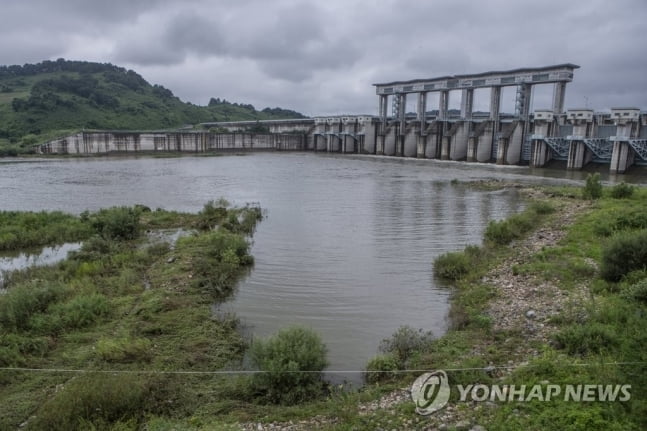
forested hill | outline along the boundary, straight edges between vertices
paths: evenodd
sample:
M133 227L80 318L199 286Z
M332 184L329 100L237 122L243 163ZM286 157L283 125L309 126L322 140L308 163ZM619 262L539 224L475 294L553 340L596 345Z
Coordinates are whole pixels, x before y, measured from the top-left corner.
M0 66L0 155L26 151L34 144L69 131L80 129L164 129L202 122L294 118L305 118L302 114L291 110L276 108L266 108L260 111L248 104L233 103L213 97L208 106L199 106L182 101L169 90L160 85L152 85L134 71L108 64L59 59L35 64Z

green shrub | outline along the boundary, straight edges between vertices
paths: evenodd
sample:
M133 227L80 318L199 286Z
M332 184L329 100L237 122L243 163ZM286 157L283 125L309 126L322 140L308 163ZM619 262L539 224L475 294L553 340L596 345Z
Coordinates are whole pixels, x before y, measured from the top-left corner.
M618 216L615 222L614 228L617 230L646 229L647 229L647 212L639 210L634 210L629 212L622 214Z
M233 253L240 259L240 263L244 265L252 262L248 259L252 256L248 256L249 244L243 236L229 232L225 230L217 230L197 237L187 237L178 239L178 245L181 244L194 248L198 253L214 259L220 262L223 260L223 256Z
M88 262L83 262L78 265L75 270L74 273L75 276L80 278L85 277L92 277L101 273L105 269L101 262L93 261L86 261Z
M624 297L631 300L636 300L647 304L647 279L644 279L628 287L623 294Z
M484 235L485 240L496 245L506 245L515 240L523 238L523 236L535 228L540 221L542 216L553 213L555 209L550 203L542 201L536 201L531 203L525 211L519 214L515 214L504 220L499 221L493 220L489 222L485 230Z
M57 211L51 212L24 212L0 211L0 250L17 250L23 248L52 244L58 244L78 241L88 237L92 232L90 226L77 217Z
M89 295L80 295L73 298L67 302L54 304L48 311L51 314L59 317L62 324L65 328L80 328L88 326L96 322L100 317L108 315L110 310L108 302L105 296L98 294L91 294Z
M594 232L598 235L604 237L608 237L619 231L641 229L647 229L647 212L640 210L631 210L618 215L613 221L605 220L599 220L594 226Z
M554 335L554 339L558 348L566 350L570 355L586 355L590 353L596 354L618 345L617 334L614 326L600 324L598 323L590 323L590 324L571 326L564 329Z
M94 235L83 242L80 250L72 254L70 257L82 261L100 260L104 256L111 253L114 248L112 243L100 236Z
M647 278L647 267L644 268L639 270L632 271L626 274L623 278L623 282L629 285L635 284L640 282Z
M379 350L383 353L392 355L397 360L398 364L402 367L406 366L408 361L416 354L430 352L434 337L431 331L424 331L421 329L415 329L406 325L400 327L392 336L383 340L380 344Z
M17 346L11 345L10 346L0 345L0 366L4 367L8 367L19 366L23 364L25 359L23 354L18 350Z
M8 290L6 294L0 296L0 323L6 329L28 329L30 319L34 314L45 312L50 304L59 300L67 294L67 290L65 286L57 283L47 283L40 281L34 281L28 283L15 286Z
M229 203L225 199L220 199L216 202L212 200L206 203L198 214L196 225L197 228L203 230L213 229L217 225L223 221L227 216Z
M592 200L599 199L602 195L603 188L600 179L600 174L598 173L587 175L586 181L585 185L582 190L582 198Z
M632 196L634 192L634 187L623 182L622 182L612 187L610 193L612 197L617 199L628 198Z
M480 314L475 314L470 317L469 325L475 328L484 329L489 329L492 327L493 321L492 317L482 313L478 313Z
M92 374L82 376L69 380L61 390L43 404L29 424L29 429L45 429L55 431L67 431L96 429L93 425L101 427L128 418L139 418L148 410L157 390L158 379L129 375Z
M632 429L636 429L630 420L626 421L631 415L622 415L619 417L615 417L600 404L587 403L586 407L582 407L582 403L563 402L561 403L553 403L548 407L534 411L529 417L528 426L521 426L516 429L558 430L563 431L598 430L599 431L626 431Z
M256 394L269 402L276 403L292 404L317 397L321 394L324 387L321 371L327 366L326 353L326 348L318 334L311 329L295 326L280 330L276 335L264 340L258 340L252 343L250 350L250 359L263 373L255 374L252 380L252 386Z
M458 280L468 273L471 267L471 262L465 252L447 252L437 257L434 261L433 269L436 276L449 280Z
M239 232L240 228L240 223L239 218L237 213L232 211L228 215L225 222L222 225L223 228L231 232Z
M605 221L603 222L601 221L596 223L593 227L593 231L597 236L604 237L608 237L614 234L614 229L612 225Z
M103 209L91 215L86 214L82 214L82 218L87 218L93 228L102 238L110 240L130 240L139 237L139 222L140 212L134 208L128 207L112 207L114 208Z
M535 201L530 204L529 209L539 215L545 215L550 214L555 212L555 207L548 202L544 201Z
M199 236L180 238L177 244L178 248L190 250L193 272L192 285L200 289L208 292L218 299L222 299L231 293L236 282L243 273L241 268L253 264L253 257L248 254L249 244L242 235L233 233L223 229L219 229Z
M490 221L487 226L484 235L485 239L488 241L498 245L505 245L516 239L522 238L524 234L528 232L536 225L537 221L532 212L524 212L526 213L516 214L505 220L497 221Z
M28 355L39 357L43 357L50 349L52 340L47 337L24 336L13 333L9 333L0 335L0 366L13 366L22 365Z
M258 222L262 220L263 217L261 208L257 206L246 206L242 211L242 219L239 225L239 232L244 233L249 235L253 233L256 226Z
M397 372L399 369L398 361L393 355L389 354L379 355L372 358L367 364L365 376L365 381L370 384L388 381L392 381L397 376Z
M128 338L104 338L99 340L96 345L96 354L102 359L108 362L118 362L122 363L126 362L147 361L151 359L151 351L152 345L151 341L145 338Z
M622 277L631 272L647 269L647 229L635 232L618 234L611 238L607 244L603 247L602 251L601 274L604 279L610 281L619 281Z

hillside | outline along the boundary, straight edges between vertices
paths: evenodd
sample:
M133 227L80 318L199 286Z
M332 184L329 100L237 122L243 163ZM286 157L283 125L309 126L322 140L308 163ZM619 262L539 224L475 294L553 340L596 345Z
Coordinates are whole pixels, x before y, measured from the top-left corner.
M232 103L212 97L208 106L199 106L182 101L169 90L160 85L152 85L135 72L115 65L59 59L21 66L0 66L0 156L29 152L32 145L75 129L168 129L201 122L295 118L304 118L301 113L279 108L268 108L258 111L251 105Z

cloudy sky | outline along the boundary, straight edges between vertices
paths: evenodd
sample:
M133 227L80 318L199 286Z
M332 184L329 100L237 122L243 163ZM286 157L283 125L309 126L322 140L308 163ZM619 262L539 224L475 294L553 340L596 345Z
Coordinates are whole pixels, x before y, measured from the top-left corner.
M234 0L0 0L0 64L22 64L60 58L107 62L136 70L150 82L164 85L184 100L205 105L211 96L251 104L258 108L280 106L312 115L377 113L377 97L372 83L566 63L580 64L573 82L567 86L566 108L585 107L601 109L617 106L636 106L647 110L647 0ZM552 85L535 86L533 108L550 107ZM475 109L488 109L488 90L478 90L475 97ZM504 91L504 110L512 109L514 89ZM450 107L459 107L459 95L452 93ZM429 110L438 106L435 98L429 102Z

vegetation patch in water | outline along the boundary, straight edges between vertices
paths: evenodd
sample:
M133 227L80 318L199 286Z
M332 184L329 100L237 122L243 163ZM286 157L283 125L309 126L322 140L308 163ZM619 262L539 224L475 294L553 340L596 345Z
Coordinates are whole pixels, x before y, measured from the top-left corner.
M24 423L27 429L110 429L114 426L139 427L147 414L168 416L183 415L191 409L216 402L213 378L183 378L162 373L176 370L209 372L240 363L246 344L237 330L237 318L214 318L210 309L214 299L222 300L232 293L235 283L253 263L249 250L248 236L261 218L261 210L251 206L240 208L227 207L221 217L206 229L180 238L175 247L160 243L146 245L147 238L139 233L159 228L196 229L202 215L148 209L138 206L105 209L77 217L60 213L2 213L3 231L15 230L17 239L12 241L12 247L46 244L59 241L85 240L81 249L70 254L69 258L50 266L29 267L9 274L6 294L0 295L0 365L5 367L56 368L116 372L91 374L0 371L0 399L11 400L1 406L0 429L13 429ZM36 393L26 388L40 388Z
M26 249L46 245L59 244L69 242L77 242L87 238L94 232L89 224L77 217L57 211L49 212L30 212L0 211L0 251L12 251Z

